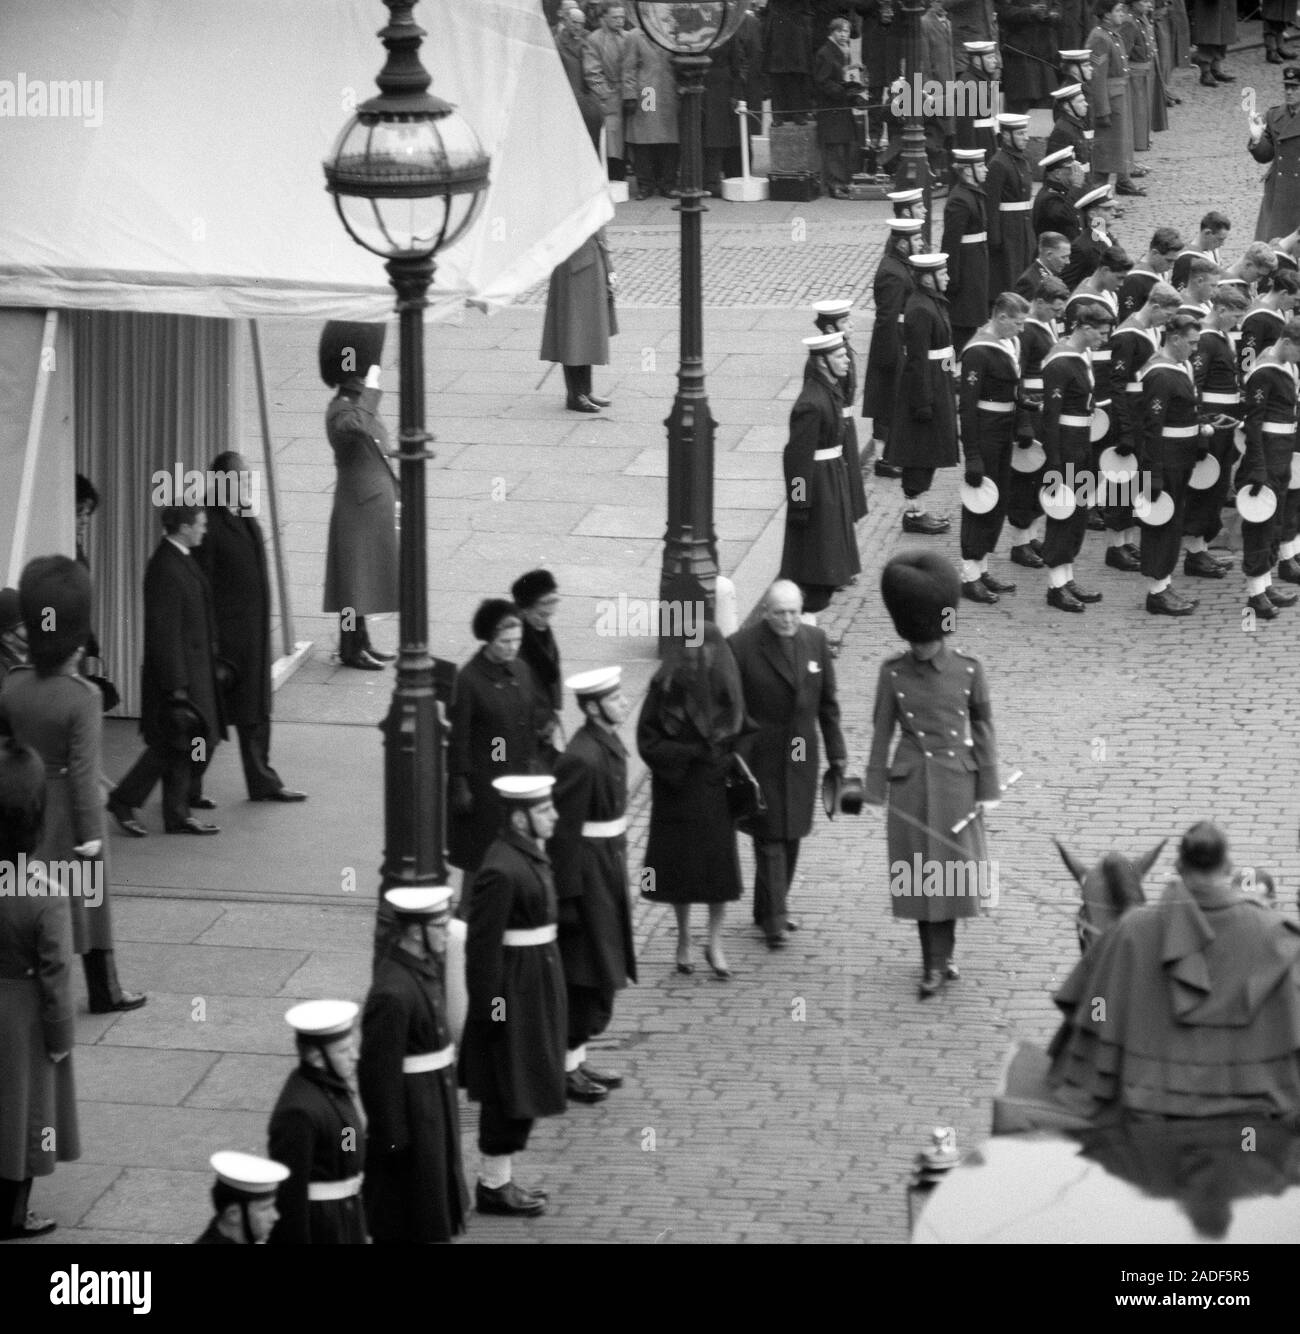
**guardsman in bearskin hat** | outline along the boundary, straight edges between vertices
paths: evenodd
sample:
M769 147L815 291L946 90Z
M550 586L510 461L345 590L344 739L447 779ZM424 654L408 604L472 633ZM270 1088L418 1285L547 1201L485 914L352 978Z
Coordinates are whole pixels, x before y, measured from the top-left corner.
M947 254L949 279L947 296L955 350L960 352L979 325L984 322L990 306L987 215L984 187L987 169L982 149L954 148L952 152L954 183L944 208L941 251Z
M851 298L829 298L814 303L815 321L819 334L842 332L849 367L841 383L843 402L841 410L844 422L844 436L843 453L848 485L852 518L855 523L869 513L862 471L862 460L857 433L854 408L858 376L856 360L850 339L853 329ZM810 362L805 369L805 375L812 369Z
M468 890L466 964L469 1007L459 1074L471 1100L481 1103L478 1144L482 1156L475 1202L480 1213L534 1217L546 1211L546 1192L526 1189L513 1180L512 1157L526 1147L535 1119L564 1112L566 1104L567 1007L564 975L558 944L556 887L545 845L555 832L558 816L552 797L554 777L506 774L493 782L505 818L498 839L491 845Z
M861 569L843 454L844 422L841 384L849 369L844 333L834 332L802 339L809 354L803 387L790 413L789 439L782 456L788 498L781 576L800 584L809 612L824 610L836 589L848 585Z
M286 1081L269 1121L268 1152L291 1171L279 1188L277 1199L278 1220L270 1236L270 1244L367 1244L367 1231L361 1195L364 1159L363 1124L353 1093L356 1058L354 1023L359 1007L351 1001L323 1000L298 1004L285 1013L286 1022L295 1030L299 1064Z
M914 288L914 272L907 261L921 246L922 220L897 217L890 225L883 255L873 278L874 321L865 370L862 415L872 419L872 441L867 457L877 454L875 469L877 475L898 476L900 470L887 458L901 356L903 312L908 297Z
M1033 259L1036 245L1032 221L1032 172L1025 155L1028 133L1028 116L1002 113L998 118L998 149L990 161L985 191L987 195L990 269L989 290L995 293L1012 290L1017 280Z
M567 680L586 718L583 726L577 731L557 763L554 800L559 820L549 845L558 899L559 950L563 961L568 1007L566 1090L568 1098L584 1102L603 1101L609 1089L621 1087L623 1076L588 1064L586 1043L607 1030L617 992L637 980L627 872L627 752L616 730L626 719L631 708L621 686L621 668L614 666L583 673Z
M911 647L881 665L873 714L873 740L865 778L865 801L874 808L886 805L889 879L893 916L918 922L923 966L920 997L930 997L959 975L953 960L956 920L991 908L997 892L996 869L989 863L981 812L1001 800L990 699L983 669L978 659L948 647L946 640L954 628L960 584L950 561L937 553L912 551L892 557L882 572L881 594L896 630ZM889 754L895 731L901 734L896 748Z
M212 1155L210 1161L217 1178L210 1192L215 1213L207 1228L194 1242L199 1245L266 1244L278 1217L276 1192L289 1175L289 1169L282 1164L266 1158L235 1151L222 1151Z

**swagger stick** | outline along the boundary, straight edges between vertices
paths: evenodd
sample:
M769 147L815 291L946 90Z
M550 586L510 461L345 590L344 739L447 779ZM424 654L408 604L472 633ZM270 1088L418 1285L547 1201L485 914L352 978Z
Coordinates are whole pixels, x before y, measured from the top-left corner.
M981 811L978 806L952 827L950 833L958 834L973 821ZM1023 771L1017 769L1010 775L1005 783L1000 785L1000 792L1004 793L1023 776Z

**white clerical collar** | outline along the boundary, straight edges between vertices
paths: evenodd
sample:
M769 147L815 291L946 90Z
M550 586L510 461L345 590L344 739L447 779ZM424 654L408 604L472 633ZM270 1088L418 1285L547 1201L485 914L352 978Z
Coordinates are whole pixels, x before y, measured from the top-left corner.
M190 548L171 534L167 534L164 538L185 555L188 556L191 554Z

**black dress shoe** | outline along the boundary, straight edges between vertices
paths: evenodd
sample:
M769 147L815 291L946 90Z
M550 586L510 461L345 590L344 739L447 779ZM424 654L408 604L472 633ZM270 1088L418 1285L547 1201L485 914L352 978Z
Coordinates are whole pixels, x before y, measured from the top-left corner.
M981 582L994 593L999 595L1013 593L1017 590L1014 582L1002 581L986 571L981 574Z
M1205 551L1185 553L1183 573L1188 576L1215 579L1223 579L1226 575L1228 569Z
M1133 556L1124 545L1107 547L1104 559L1105 565L1123 572L1137 572L1140 568L1140 559Z
M1265 594L1275 607L1281 608L1294 606L1300 599L1300 594L1293 590L1285 589L1271 585L1265 589Z
M1047 604L1061 611L1075 613L1081 613L1085 611L1085 606L1069 591L1068 587L1049 587L1046 597Z
M476 1208L479 1213L497 1215L530 1217L542 1215L546 1210L546 1200L524 1191L512 1181L497 1189L487 1187L481 1182L476 1182Z
M998 594L993 591L980 579L962 582L961 593L963 598L979 603L991 605L996 604L999 600Z
M939 970L927 970L924 975L919 987L919 998L926 999L936 994L943 988L945 981L944 975Z
M1087 529L1090 531L1104 531L1106 526L1103 516L1098 508L1093 508L1088 511L1087 518Z
M587 1103L594 1103L602 1101L608 1096L608 1088L594 1081L583 1073L580 1068L566 1073L566 1097L571 1100Z
M1025 567L1035 569L1043 568L1044 563L1040 555L1035 551L1031 545L1027 543L1011 547L1010 558L1012 562Z
M609 398L598 396L593 393L589 393L585 396L591 403L602 409L610 406L613 401Z
M1221 69L1216 67L1212 67L1210 72L1217 83L1231 83L1237 81L1234 76Z
M204 823L190 817L185 820L178 825L166 828L166 832L171 834L182 833L196 835L214 835L220 833L220 828L216 825Z
M1028 545L1037 555L1042 556L1044 548L1044 542L1040 539L1031 539Z
M41 1218L32 1212L28 1212L23 1224L15 1226L11 1226L0 1232L0 1241L28 1239L48 1234L57 1228L57 1224L54 1220Z
M1086 590L1080 587L1074 580L1070 580L1064 587L1079 601L1086 604L1098 603L1103 600L1103 594L1098 591Z
M902 517L902 527L904 532L928 535L939 535L950 531L951 524L949 520L926 513L908 511Z
M1280 580L1290 583L1300 584L1300 562L1293 557L1281 560L1276 567L1275 573Z
M259 797L249 798L254 801L299 802L306 800L307 796L306 792L283 788Z
M787 918L785 925L785 930L788 932L793 932L800 929L799 923L793 919Z
M1259 619L1266 620L1277 619L1281 613L1264 592L1248 598L1247 605Z
M1123 196L1147 196L1147 190L1143 187L1136 185L1130 180L1124 180L1118 182L1115 188L1115 194Z
M622 1087L625 1079L621 1074L609 1071L601 1071L584 1062L579 1067L579 1071L589 1079L607 1088L612 1089Z
M130 808L118 804L111 800L107 804L107 810L123 832L133 837L142 838L147 837L148 831L138 820L134 811Z
M382 652L378 650L368 643L363 650L370 657L381 663L388 663L396 660L397 655L392 653Z
M766 937L766 943L769 950L774 951L784 950L787 946L787 942L784 935L771 935Z
M147 1000L147 996L140 993L124 992L120 993L116 999L104 1004L90 1004L89 1011L93 1014L100 1014L134 1010L143 1006Z
M590 414L597 413L601 410L585 395L577 395L566 399L566 408L571 411Z
M1200 85L1214 88L1218 88L1218 82L1208 68L1202 67L1199 79Z
M887 462L882 459L877 459L873 466L874 473L877 477L898 478L903 474L901 466Z
M359 670L380 671L384 669L384 665L365 651L360 652L346 656L340 656L339 660L341 665Z
M208 811L216 809L218 804L212 799L205 796L200 796L189 800L188 805L191 810L196 809Z
M1194 611L1197 604L1182 598L1169 587L1158 593L1148 593L1146 600L1146 609L1150 614L1166 615L1179 617L1191 615Z

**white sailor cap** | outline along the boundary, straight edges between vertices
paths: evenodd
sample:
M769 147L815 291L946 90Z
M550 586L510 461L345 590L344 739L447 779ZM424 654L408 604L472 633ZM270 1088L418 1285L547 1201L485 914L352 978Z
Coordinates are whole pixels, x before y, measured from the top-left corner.
M819 300L813 303L813 309L817 316L829 318L839 318L850 314L853 307L852 298L846 297Z
M985 150L981 148L954 147L951 151L952 162L959 164L981 162L985 160Z
M887 193L886 198L895 205L908 205L920 202L923 198L923 191L920 187L907 190L897 191Z
M1077 82L1066 85L1051 92L1050 97L1054 100L1067 100L1080 94L1083 90L1082 84Z
M981 55L988 54L996 50L996 43L990 40L963 41L963 49L972 55Z
M339 1000L317 1000L299 1004L289 1009L285 1015L286 1022L302 1036L320 1039L342 1036L351 1032L359 1007L355 1002Z
M447 911L455 892L450 886L429 886L427 887L398 888L387 891L384 896L385 900L399 916L414 918L429 918Z
M924 227L923 219L901 218L894 218L889 220L889 227L891 231L902 234L918 233Z
M579 699L600 697L615 692L621 686L621 667L616 665L600 668L571 676L565 682L566 687L574 692Z
M506 775L493 780L493 786L500 798L505 801L528 804L534 804L550 799L555 781L554 776L544 775Z
M220 1151L211 1155L210 1164L220 1182L233 1189L250 1196L262 1196L274 1193L280 1183L289 1177L291 1169L273 1160L237 1151Z
M1112 188L1110 184L1104 184L1086 192L1075 201L1075 208L1080 211L1102 203L1112 202Z
M999 131L1027 130L1029 123L1028 115L1016 113L999 113L996 119Z
M1074 161L1073 147L1067 146L1042 156L1039 165L1044 172L1053 168L1068 165Z
M1086 47L1079 49L1064 49L1058 51L1058 56L1061 61L1067 63L1079 63L1092 60L1092 51Z
M821 354L835 350L843 346L845 342L845 337L842 331L832 331L825 333L803 338L802 343L808 350L810 354Z
M947 252L931 252L930 253L914 254L908 258L908 262L916 268L926 270L936 270L947 266L948 258Z

